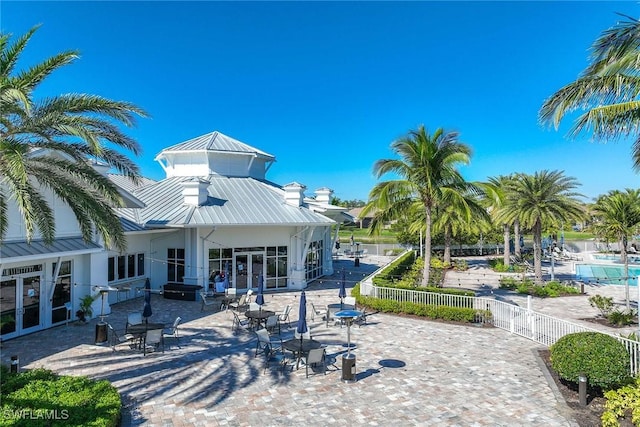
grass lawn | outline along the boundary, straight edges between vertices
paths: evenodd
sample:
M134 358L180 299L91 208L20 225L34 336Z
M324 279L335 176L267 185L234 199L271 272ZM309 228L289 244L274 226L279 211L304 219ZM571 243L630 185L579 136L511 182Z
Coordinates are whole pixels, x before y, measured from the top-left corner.
M377 236L368 236L369 231L368 229L352 228L341 228L339 232L339 237L341 244L349 244L352 233L356 242L372 244L379 243L398 243L394 232L387 230L383 230L381 234Z

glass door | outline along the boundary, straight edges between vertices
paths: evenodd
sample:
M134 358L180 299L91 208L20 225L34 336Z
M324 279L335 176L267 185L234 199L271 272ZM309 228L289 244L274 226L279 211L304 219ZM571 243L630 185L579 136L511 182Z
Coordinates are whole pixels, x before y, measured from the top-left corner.
M40 275L27 275L11 278L0 282L0 333L3 337L7 338L35 331L41 329L41 309L40 305L41 297L41 279Z
M37 276L22 277L22 321L21 328L23 332L31 332L31 330L37 330L40 326L40 297L41 291L40 287L41 281L39 275Z
M0 281L0 335L8 337L16 335L17 325L16 326L17 312L17 302L16 298L17 292L17 280L14 279Z
M238 289L257 289L259 281L259 276L264 273L264 262L265 256L264 252L253 252L249 253L236 253L235 258L235 287Z

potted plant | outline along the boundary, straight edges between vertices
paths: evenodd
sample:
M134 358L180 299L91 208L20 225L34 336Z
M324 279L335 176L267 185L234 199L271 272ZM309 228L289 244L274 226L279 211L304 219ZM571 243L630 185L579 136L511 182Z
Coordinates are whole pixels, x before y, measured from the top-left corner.
M92 304L96 298L91 295L86 295L80 299L80 307L78 311L76 311L76 316L79 318L80 322L86 323L92 317L93 313Z

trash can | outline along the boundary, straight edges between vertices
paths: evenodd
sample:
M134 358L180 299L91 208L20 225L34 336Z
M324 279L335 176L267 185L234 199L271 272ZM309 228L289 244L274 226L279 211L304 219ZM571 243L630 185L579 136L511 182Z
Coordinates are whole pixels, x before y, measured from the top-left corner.
M95 333L95 343L98 344L104 343L108 341L107 332L108 332L107 323L103 322L100 322L96 324Z
M347 382L356 382L356 354L345 354L342 358L342 381Z

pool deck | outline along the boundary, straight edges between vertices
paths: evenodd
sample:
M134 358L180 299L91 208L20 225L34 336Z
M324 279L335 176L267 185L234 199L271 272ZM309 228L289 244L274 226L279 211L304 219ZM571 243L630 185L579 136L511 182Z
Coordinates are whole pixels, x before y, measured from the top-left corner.
M115 352L109 346L93 344L96 319L85 325L72 324L39 332L2 343L1 361L6 364L12 355L18 355L23 368L45 367L61 374L83 375L111 381L122 394L126 411L122 425L169 426L350 426L354 425L385 426L391 423L401 426L575 426L567 407L541 364L537 352L542 346L499 329L452 325L409 317L375 313L369 316L366 326L351 328L352 353L357 356L356 383L341 382L341 357L346 351L346 328L327 324L318 318L309 322L312 337L327 346L327 352L336 363L327 373L306 377L304 368L283 373L275 369L264 370L262 357L254 357L255 339L252 333L234 334L231 330L232 314L226 311L200 311L200 302L168 300L153 294L151 322L171 323L176 316L182 316L180 346L168 338L165 351L146 355L122 346ZM390 259L382 256L366 256L356 268L352 259L335 260L336 274L313 282L306 291L307 299L320 307L338 301L340 270L346 270L348 289ZM618 287L588 287L588 295L564 298L534 299L534 310L577 322L595 311L586 301L590 293L611 294L620 303ZM526 298L504 294L497 288L497 282L481 259L470 259L470 268L483 279L475 285L480 292L499 298L509 298L518 304L526 304ZM280 311L287 303L292 305L292 326L297 321L299 292L270 292L265 295L266 309ZM143 298L117 303L107 319L118 330L124 329L127 312L142 310ZM447 284L454 287L459 278L451 271L447 276ZM282 332L285 339L293 334L293 327Z

